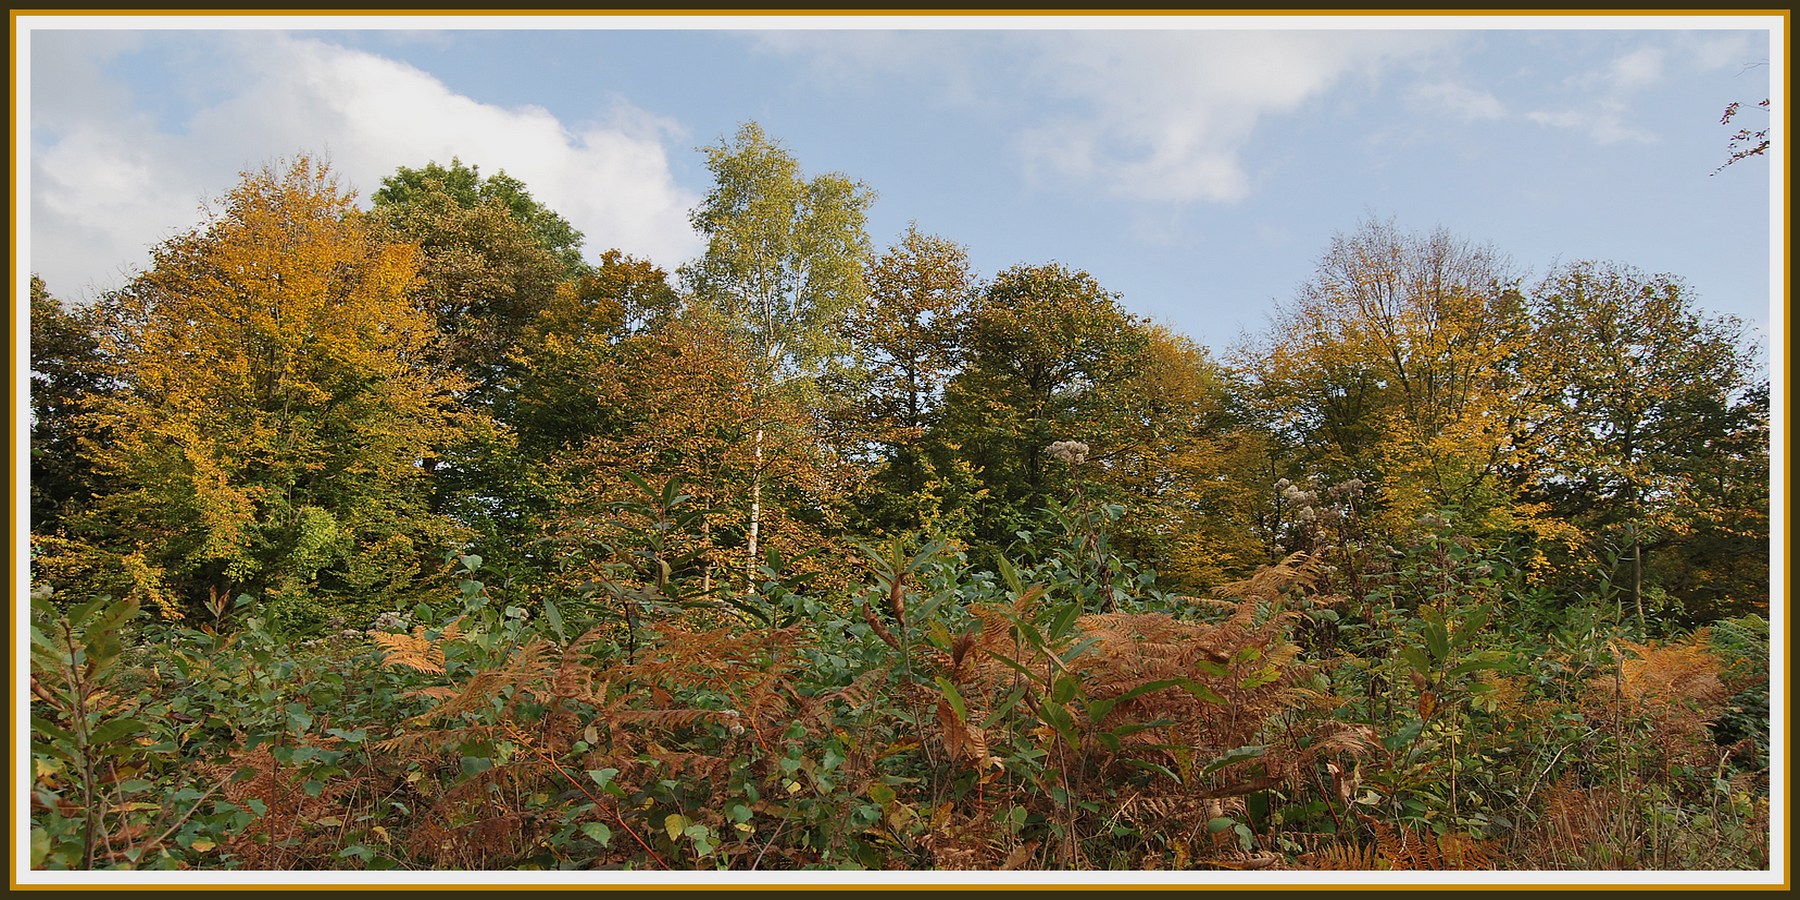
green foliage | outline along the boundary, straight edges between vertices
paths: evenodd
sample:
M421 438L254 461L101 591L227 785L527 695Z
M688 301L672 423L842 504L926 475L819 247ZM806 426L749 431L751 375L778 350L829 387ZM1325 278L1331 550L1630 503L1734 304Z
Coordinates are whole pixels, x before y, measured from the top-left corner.
M864 271L871 252L864 224L873 195L866 186L834 173L805 179L795 158L753 121L742 125L733 139L704 149L716 184L691 217L694 227L709 240L704 256L681 269L682 278L698 307L718 316L729 333L746 341L759 365L769 367L760 383L822 375L846 348L846 315L867 301Z
M486 178L479 175L479 166L466 165L454 156L448 168L434 161L420 168L400 167L394 174L383 179L381 188L371 196L376 208L404 208L417 203L431 203L430 195L442 193L463 209L472 209L491 204L503 209L530 232L536 244L556 257L569 275L579 275L586 270L579 252L584 238L567 220L532 197L525 185L502 170Z
M31 517L35 530L46 535L56 531L64 519L89 502L97 491L104 493L87 450L105 440L96 430L91 415L99 399L111 389L98 337L99 320L93 307L66 309L48 290L43 280L34 275L30 281L30 465Z

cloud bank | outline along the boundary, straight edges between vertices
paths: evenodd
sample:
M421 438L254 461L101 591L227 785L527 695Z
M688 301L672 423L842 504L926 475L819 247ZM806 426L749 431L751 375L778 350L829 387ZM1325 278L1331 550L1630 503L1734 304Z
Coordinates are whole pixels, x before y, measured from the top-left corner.
M343 179L367 196L396 168L459 157L490 175L503 169L586 234L589 254L616 247L672 268L701 248L685 217L699 197L674 183L664 145L673 127L624 104L599 121L572 125L537 107L502 108L459 95L431 75L401 63L304 36L243 32L221 34L221 51L201 73L179 69L170 83L127 85L108 73L109 62L135 49L142 39L105 32L39 32L32 35L30 265L60 297L78 298L121 285L131 270L146 266L151 245L200 223L199 203L230 188L240 172L305 151L327 157ZM143 94L159 90L206 98L197 111L177 122L157 121Z

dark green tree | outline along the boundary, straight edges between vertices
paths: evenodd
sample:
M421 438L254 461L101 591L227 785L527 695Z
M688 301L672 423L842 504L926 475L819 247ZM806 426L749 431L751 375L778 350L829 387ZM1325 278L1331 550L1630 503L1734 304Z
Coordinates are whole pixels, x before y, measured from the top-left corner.
M92 307L68 309L50 294L43 280L34 274L30 280L30 508L32 533L47 534L56 531L65 516L89 503L98 488L89 453L100 439L90 415L95 405L111 388L97 333L98 320Z

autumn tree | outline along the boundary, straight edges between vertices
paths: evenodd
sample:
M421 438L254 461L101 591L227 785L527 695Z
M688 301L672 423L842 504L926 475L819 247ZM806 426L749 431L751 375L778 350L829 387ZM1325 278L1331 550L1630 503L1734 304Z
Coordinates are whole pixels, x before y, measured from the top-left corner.
M64 518L89 502L98 488L87 448L104 438L93 431L92 410L111 388L100 346L97 315L92 307L67 308L51 295L42 279L33 274L29 287L30 349L30 494L31 530L35 535L55 532Z
M373 215L403 239L419 243L422 253L421 276L410 292L414 303L431 314L445 338L442 343L447 363L470 381L467 403L492 411L502 421L509 421L512 398L502 385L512 375L509 355L525 328L552 302L561 283L571 276L569 265L537 230L546 219L559 223L561 218L534 203L515 180L504 179L505 190L494 190L496 178L481 180L474 169L455 164L447 170L433 164L422 170L400 169L375 196ZM580 240L573 231L567 240Z
M509 392L514 396L512 422L518 432L521 451L534 458L545 458L557 451L579 448L590 438L616 428L631 401L617 389L617 364L621 342L670 323L681 302L665 271L649 262L609 249L594 269L560 285L552 299L522 331L509 356L514 366Z
M406 300L420 267L417 246L386 241L324 164L305 157L246 174L202 227L157 246L151 269L104 302L104 346L123 389L100 406L99 419L113 437L95 456L95 464L118 488L96 502L75 531L111 563L116 579L170 616L178 616L210 597L249 592L272 600L296 621L323 616L328 605L364 606L398 602L407 597L423 563L451 541L451 528L426 512L425 460L456 422L447 404L460 383L430 365L436 333L430 318Z
M1523 297L1506 261L1495 250L1458 240L1442 229L1423 235L1404 234L1391 223L1367 222L1354 233L1337 235L1293 303L1283 310L1262 347L1239 360L1259 416L1290 449L1297 474L1338 484L1355 478L1376 492L1391 524L1401 525L1425 512L1451 512L1478 527L1511 527L1516 517L1501 474L1517 450L1514 431L1535 402L1516 377L1516 362L1531 340Z
M914 225L868 269L870 302L852 315L849 328L858 369L843 395L849 399L843 429L853 436L852 451L868 459L875 469L860 500L873 530L920 529L933 517L938 501L927 498L929 484L954 476L939 469L954 465L923 440L940 419L944 386L957 369L963 320L978 288L964 246L923 233Z
M1246 575L1265 561L1251 526L1256 464L1262 455L1256 432L1242 427L1232 407L1230 375L1202 346L1160 325L1142 325L1144 339L1119 386L1087 431L1098 451L1090 477L1095 497L1119 504L1125 510L1114 527L1114 544L1123 555L1157 572L1166 587L1197 592Z
M1533 425L1533 454L1522 472L1529 489L1600 547L1610 544L1638 618L1644 620L1644 556L1652 550L1675 543L1702 521L1739 513L1745 494L1732 483L1750 474L1749 497L1767 494L1767 484L1755 482L1755 440L1759 419L1750 377L1754 366L1735 319L1704 314L1696 307L1691 288L1673 275L1652 275L1618 264L1585 262L1568 265L1547 276L1531 298L1538 329L1525 372L1553 399ZM1741 459L1734 475L1721 468L1730 445Z
M1090 444L1097 464L1116 453L1114 410L1125 404L1124 394L1148 341L1146 332L1090 274L1057 264L1012 266L995 277L972 306L964 333L964 364L946 388L944 420L934 439L958 447L958 453L979 471L986 497L981 538L1002 547L1015 531L1027 527L1068 475L1047 456L1047 448L1056 441L1080 441Z
M671 574L694 583L702 594L730 585L733 570L741 574L752 522L761 525L762 551L774 550L788 560L835 544L842 532L843 469L818 444L809 412L780 392L757 396L752 385L762 358L708 315L684 315L623 339L598 374L607 393L599 401L615 418L607 428L556 457L557 483L563 488L548 526L566 556L588 566L618 561L616 541L633 525L621 522L612 505L639 496L633 476L658 487L675 481L697 515L687 529L663 536L669 555L689 559L691 570ZM764 502L761 518L752 518L751 503ZM593 575L595 570L577 566L576 574ZM844 573L836 570L828 581L841 582ZM758 429L765 435L760 445L752 437ZM827 562L813 561L815 572Z
M753 454L745 565L753 573L761 558L762 495L768 470L765 450L776 418L766 412L780 402L811 403L820 376L839 364L848 350L847 322L868 297L864 270L871 252L864 224L873 195L865 186L835 172L806 179L793 155L752 122L742 126L733 139L705 148L715 186L690 216L694 227L708 239L705 253L680 271L697 314L714 317L727 336L749 348L751 368L747 385Z

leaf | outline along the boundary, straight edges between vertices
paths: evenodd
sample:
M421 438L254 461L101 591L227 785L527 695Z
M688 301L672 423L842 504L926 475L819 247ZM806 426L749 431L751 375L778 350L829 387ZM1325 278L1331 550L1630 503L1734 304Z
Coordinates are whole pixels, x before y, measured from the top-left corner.
M933 679L940 687L944 698L948 703L959 721L967 723L967 711L962 697L954 684L942 676L937 676Z
M542 604L545 620L557 638L559 642L566 644L568 640L562 615L554 601L550 597L545 597Z
M1261 745L1248 745L1229 750L1207 764L1202 770L1202 774L1209 774L1230 765L1261 757L1266 752L1266 747Z
M1450 650L1447 632L1442 622L1427 621L1424 626L1423 631L1427 646L1434 658L1440 660L1447 658Z
M1431 670L1430 660L1423 651L1416 647L1410 646L1401 646L1397 649L1401 657L1406 661L1413 671L1421 675L1428 675Z
M667 816L664 821L664 827L671 841L678 840L691 822L686 817L678 813L674 813Z
M1180 679L1167 679L1165 680L1153 681L1138 685L1110 699L1093 701L1088 704L1088 716L1091 723L1098 724L1117 706L1153 692L1183 685Z
M106 721L93 730L89 739L91 745L102 746L115 743L127 737L139 734L147 730L148 726L142 721L131 718L114 718Z
M604 823L598 822L585 822L580 827L580 831L585 835L599 844L603 847L609 846L612 835L610 828Z
M1228 701L1203 683L1189 679L1181 679L1177 685L1196 698L1205 702L1221 705L1228 705Z

